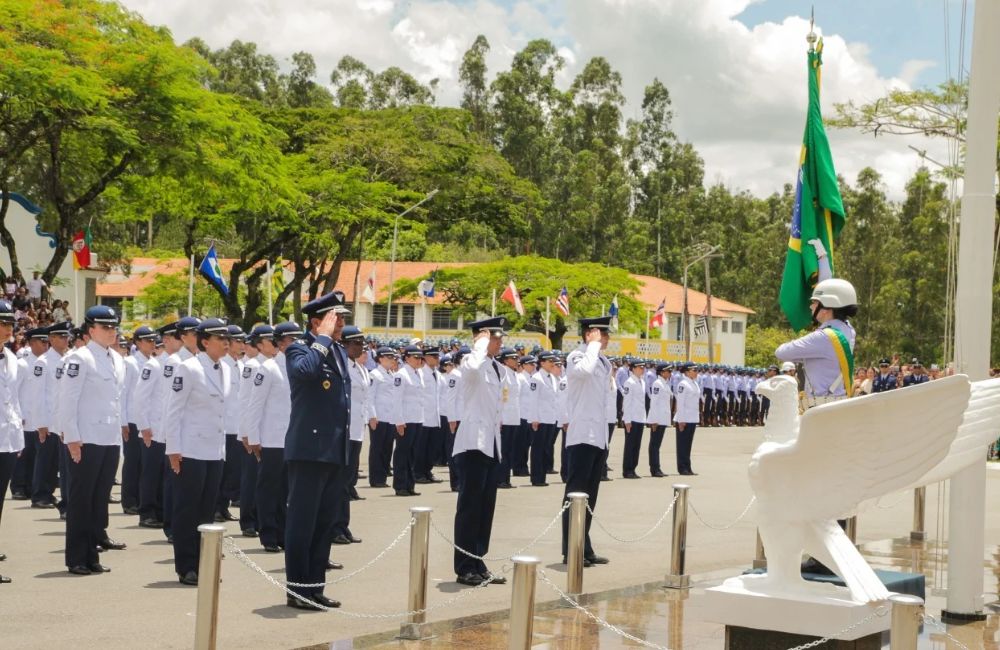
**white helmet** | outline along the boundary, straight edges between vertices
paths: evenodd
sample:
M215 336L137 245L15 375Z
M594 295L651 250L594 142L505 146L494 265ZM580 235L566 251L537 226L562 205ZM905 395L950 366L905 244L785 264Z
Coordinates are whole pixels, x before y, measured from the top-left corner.
M811 299L819 302L823 307L834 309L857 305L857 296L856 291L852 284L845 280L837 278L831 278L818 283L812 292Z
M781 368L781 372L784 373L796 370L796 364L790 361L787 361L782 364Z

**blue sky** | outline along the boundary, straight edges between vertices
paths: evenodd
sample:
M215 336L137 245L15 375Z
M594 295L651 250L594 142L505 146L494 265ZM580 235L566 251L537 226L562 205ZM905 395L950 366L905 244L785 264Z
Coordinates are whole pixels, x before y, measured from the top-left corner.
M780 22L790 15L799 15L808 19L811 5L815 7L817 25L826 33L837 33L852 42L864 42L869 48L869 58L884 77L899 75L906 61L919 60L933 61L934 65L922 70L913 81L918 85L936 85L946 80L946 8L949 27L952 75L957 76L963 4L962 0L817 0L813 5L803 0L764 0L749 7L736 18L751 28L763 22ZM968 1L965 58L968 64L974 2Z

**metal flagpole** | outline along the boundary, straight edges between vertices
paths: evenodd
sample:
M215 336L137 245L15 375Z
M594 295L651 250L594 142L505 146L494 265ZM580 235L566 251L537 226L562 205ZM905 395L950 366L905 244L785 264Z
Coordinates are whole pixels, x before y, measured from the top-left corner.
M191 317L193 310L193 301L194 279L194 263L195 257L193 252L190 259L189 280L189 287L188 300L187 315Z
M550 300L548 296L546 296L546 307L545 322L546 336L547 346L551 349L552 342L550 334Z
M496 312L496 290L495 287L492 291L491 308L491 317L494 317Z
M648 341L650 337L650 320L651 316L650 315L651 313L649 309L647 309L646 322L646 340Z
M992 273L984 273L984 269L993 269L993 241L996 212L995 185L997 146L996 130L1000 103L1000 80L992 67L1000 57L1000 41L994 36L1000 24L1000 2L978 2L975 6L967 117L967 146L959 239L955 331L955 372L967 374L972 381L988 379L990 355L992 314ZM982 565L984 538L986 465L978 461L952 478L949 502L949 537L947 603L941 616L955 620L985 619L983 612L983 580Z
M266 272L268 286L267 293L268 325L273 325L273 300L272 296L273 282L273 269L270 260L267 260L267 274Z
M400 218L407 214L432 198L438 193L437 188L428 193L425 197L415 204L411 206L395 217L391 254L389 286L389 292L387 306L386 333L388 333L390 327L390 323L394 320L392 317L392 302L394 290L394 267L396 255L398 235L398 227Z

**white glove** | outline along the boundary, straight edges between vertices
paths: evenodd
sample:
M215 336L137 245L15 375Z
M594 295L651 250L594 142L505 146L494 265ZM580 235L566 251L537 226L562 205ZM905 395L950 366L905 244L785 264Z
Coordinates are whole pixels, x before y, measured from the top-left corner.
M814 247L817 257L821 259L827 255L827 252L821 240L817 239L813 239L806 242Z

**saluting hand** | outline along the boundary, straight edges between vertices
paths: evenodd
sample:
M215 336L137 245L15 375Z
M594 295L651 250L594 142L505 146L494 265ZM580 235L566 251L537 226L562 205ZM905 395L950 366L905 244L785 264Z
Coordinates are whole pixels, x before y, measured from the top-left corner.
M585 343L600 342L601 340L601 333L600 329L594 328L588 330L585 335Z
M176 454L170 454L168 455L171 468L174 473L178 475L180 474L181 470L182 455L178 453Z
M333 338L332 337L336 330L337 321L339 317L337 313L331 310L332 311L327 311L317 329L317 334Z
M74 442L66 443L66 446L69 452L72 461L79 464L82 458L82 442Z

